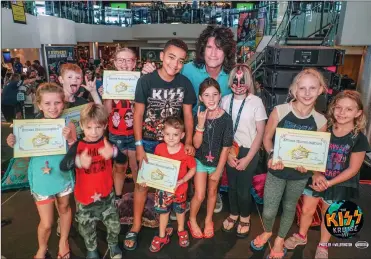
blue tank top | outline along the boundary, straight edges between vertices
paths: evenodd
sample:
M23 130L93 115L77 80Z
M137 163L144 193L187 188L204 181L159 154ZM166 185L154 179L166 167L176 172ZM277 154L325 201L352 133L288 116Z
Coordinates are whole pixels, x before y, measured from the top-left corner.
M70 185L73 189L74 184L74 180L72 171L60 171L60 163L64 157L64 155L53 155L51 156L31 157L28 169L28 174L31 192L34 193L45 196L54 195L63 191ZM50 172L46 173L48 170L43 171L45 167L50 168Z

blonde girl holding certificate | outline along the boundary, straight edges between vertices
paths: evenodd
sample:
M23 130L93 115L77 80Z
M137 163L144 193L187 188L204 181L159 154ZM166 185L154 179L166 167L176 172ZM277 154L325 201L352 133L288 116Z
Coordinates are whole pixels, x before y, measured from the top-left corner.
M47 247L54 219L54 206L55 200L60 219L60 235L58 259L70 259L70 248L68 243L68 239L71 223L72 214L69 202L69 195L73 192L74 182L72 171L62 172L60 169L60 163L65 155L52 155L48 156L31 157L28 169L28 176L31 192L36 204L40 218L40 222L38 228L38 236L39 248L34 258L46 258L49 256ZM64 106L64 93L62 88L54 83L44 83L39 86L36 93L36 103L43 115L44 119L59 119L62 114ZM69 123L69 125L63 129L63 135L70 147L76 140L76 131L73 123ZM15 136L10 134L7 139L7 144L12 148L16 142Z
M326 131L326 120L324 116L315 111L314 107L317 99L326 89L326 85L322 74L313 68L303 69L295 78L289 90L294 100L288 103L276 106L270 115L268 120L263 139L264 146L269 155L268 170L264 191L264 197L263 220L264 232L251 241L251 246L253 250L262 250L272 235L272 230L279 206L282 200L283 208L278 235L275 239L270 253L267 258L284 258L286 251L284 248L284 240L291 226L294 219L296 204L306 185L313 173L308 171L304 167L292 168L288 168L280 161L275 164L272 163L274 138L276 127L283 128L316 131Z

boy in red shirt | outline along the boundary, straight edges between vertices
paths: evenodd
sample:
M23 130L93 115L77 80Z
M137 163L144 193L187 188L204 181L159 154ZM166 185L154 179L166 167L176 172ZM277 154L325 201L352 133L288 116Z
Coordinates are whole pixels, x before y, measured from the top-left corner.
M150 247L150 252L158 252L166 244L170 242L169 237L166 233L166 229L169 219L169 215L171 208L176 214L178 225L179 246L184 247L189 246L189 239L188 232L184 229L187 191L188 186L188 182L194 175L196 171L196 165L195 158L184 151L184 144L180 142L185 135L183 121L177 117L169 117L165 120L163 133L165 143L158 144L153 154L175 160L181 161L180 169L175 194L160 190L156 190L155 199L155 211L160 214L159 235L154 237Z
M118 245L118 236L120 232L120 226L119 217L117 209L114 205L114 200L112 172L112 160L120 164L124 164L128 158L124 154L119 151L117 147L109 143L103 136L108 122L108 113L103 105L90 103L82 109L80 117L80 124L85 136L82 140L78 140L70 149L60 165L61 170L66 171L75 168L76 176L76 182L74 191L77 207L78 228L88 250L86 258L93 259L100 259L97 249L97 238L96 225L98 220L102 221L107 229L107 241L109 248L111 258L119 259L122 258L122 252Z

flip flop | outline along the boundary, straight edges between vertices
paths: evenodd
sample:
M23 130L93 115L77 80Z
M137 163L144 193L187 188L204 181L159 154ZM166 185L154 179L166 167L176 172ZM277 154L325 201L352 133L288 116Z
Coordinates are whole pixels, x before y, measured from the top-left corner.
M256 251L260 251L264 249L264 247L268 241L269 239L265 241L261 239L260 235L258 236L250 242L251 248ZM255 240L256 246L254 243Z
M35 256L32 258L37 259L46 259L51 258L51 256L48 250L47 250L45 254L44 258L38 258Z
M284 258L287 252L287 250L285 247L282 252L275 252L272 250L271 249L270 254L268 254L266 259L278 259L276 258L280 259Z
M193 238L198 239L202 239L203 238L203 234L202 234L199 236L196 235L193 230L191 226L190 220L189 222L188 220L187 224Z
M215 223L211 222L211 226L213 227L209 228L211 227L207 228L205 226L204 233L203 237L207 239L209 239L213 237L214 237L214 224ZM210 231L212 233L209 235L205 235L207 234L205 233Z
M63 255L63 256L59 253L58 252L57 258L60 259L70 259L71 258L70 254L71 256L71 251L68 251L68 252Z
M136 249L138 242L138 233L136 232L131 232L131 231L127 233L124 239L124 244L123 246L125 250L132 251ZM132 247L127 246L125 243L126 240L131 241L135 242L134 243Z
M248 231L243 233L239 232L237 232L236 236L240 238L245 238L249 235L250 229ZM250 222L241 222L241 221L237 224L240 226L242 227L240 228L246 227L250 227Z

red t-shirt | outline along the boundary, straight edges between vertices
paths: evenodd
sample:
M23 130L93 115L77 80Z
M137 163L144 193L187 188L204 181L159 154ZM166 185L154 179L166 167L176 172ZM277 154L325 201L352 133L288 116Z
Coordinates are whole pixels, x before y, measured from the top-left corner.
M108 125L110 133L116 135L122 135L127 136L132 135L134 134L133 127L133 104L131 101L127 100L112 100L112 110L109 116L109 121Z
M154 154L159 156L175 160L181 161L180 169L178 177L178 180L182 179L187 173L189 168L190 169L194 168L196 167L196 163L195 158L191 156L186 154L184 148L184 146L181 142L181 147L179 151L178 152L174 154L170 154L168 151L166 143L161 143L159 144L158 144L155 150ZM175 194L182 194L186 192L188 187L188 182L186 182L178 187L176 190Z
M113 187L112 168L112 159L105 160L102 156L98 154L98 149L104 147L103 137L100 141L96 142L90 143L83 141L79 141L77 148L77 154L81 154L86 148L88 150L88 154L92 157L92 163L89 169L85 169L76 167L76 182L74 191L76 200L82 204L87 205L94 202L94 194L96 198L99 196L102 198L107 197L111 192Z

